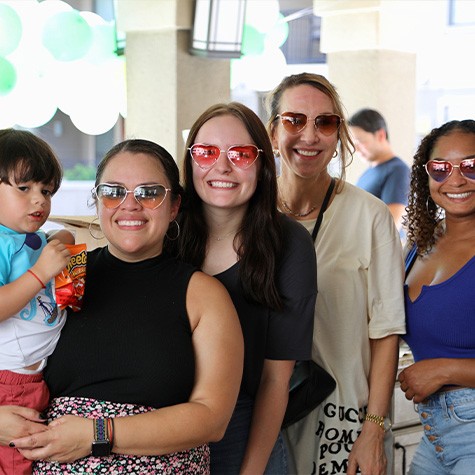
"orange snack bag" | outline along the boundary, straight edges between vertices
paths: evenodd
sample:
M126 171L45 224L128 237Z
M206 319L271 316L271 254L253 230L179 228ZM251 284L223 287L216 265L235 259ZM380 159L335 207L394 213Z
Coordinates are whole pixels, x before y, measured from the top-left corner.
M85 287L86 265L87 255L86 248L86 244L77 244L75 245L66 245L71 254L70 261L63 271L55 277L55 290L56 302L62 310L68 306L74 311L80 311Z

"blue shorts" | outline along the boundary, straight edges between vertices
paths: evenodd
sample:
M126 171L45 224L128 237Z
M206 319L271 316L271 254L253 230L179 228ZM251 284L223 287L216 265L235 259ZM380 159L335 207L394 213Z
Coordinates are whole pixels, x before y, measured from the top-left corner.
M424 433L411 464L409 475L466 475L475 473L475 389L463 388L455 390L435 393L417 406Z

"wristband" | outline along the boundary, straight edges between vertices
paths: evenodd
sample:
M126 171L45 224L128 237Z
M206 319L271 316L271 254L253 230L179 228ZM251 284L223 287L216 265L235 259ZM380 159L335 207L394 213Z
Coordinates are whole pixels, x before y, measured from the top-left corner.
M27 272L31 274L41 285L44 290L46 287L45 285L39 277L30 269L28 269Z
M98 419L94 419L93 423L94 431L94 439L92 445L92 455L98 457L109 456L111 453L111 443L109 439L108 424L104 418L100 418Z

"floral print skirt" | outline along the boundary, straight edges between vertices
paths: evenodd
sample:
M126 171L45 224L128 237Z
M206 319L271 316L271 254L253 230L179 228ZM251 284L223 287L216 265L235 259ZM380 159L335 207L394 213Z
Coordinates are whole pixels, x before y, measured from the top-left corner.
M208 445L205 444L191 449L160 456L137 456L113 454L107 457L95 457L91 456L80 459L72 463L62 463L47 461L36 461L33 466L33 475L95 474L110 474L157 475L166 474L209 475L210 458ZM121 417L148 412L154 409L153 408L129 404L114 403L105 401L99 401L94 399L71 397L60 397L52 400L47 415L50 421L64 415L74 415L87 418L112 417Z

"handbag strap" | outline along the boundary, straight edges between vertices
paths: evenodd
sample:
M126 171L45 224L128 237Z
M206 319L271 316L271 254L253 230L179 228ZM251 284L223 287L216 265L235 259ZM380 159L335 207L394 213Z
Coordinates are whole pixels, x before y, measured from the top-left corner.
M408 275L417 257L417 247L415 244L410 250L406 256L405 259L405 278Z
M316 238L323 219L323 215L326 210L333 191L335 186L335 180L332 176L331 181L326 193L321 207L312 233L312 237L315 242Z

